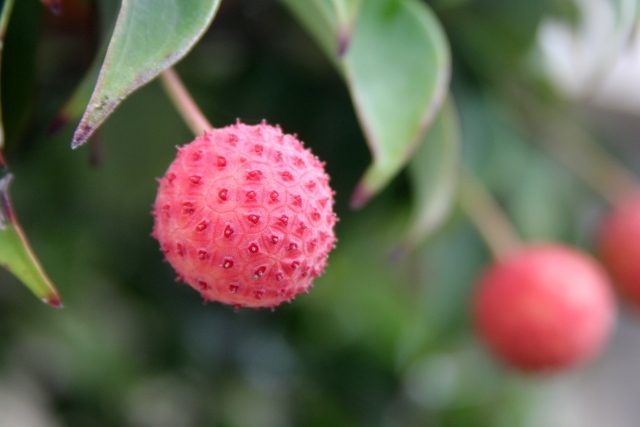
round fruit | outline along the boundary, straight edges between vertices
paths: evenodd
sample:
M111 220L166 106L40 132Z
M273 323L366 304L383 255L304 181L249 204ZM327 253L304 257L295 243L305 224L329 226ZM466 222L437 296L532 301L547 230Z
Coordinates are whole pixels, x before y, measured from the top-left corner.
M474 300L474 312L475 322L481 337L496 356L514 368L527 371L557 370L574 366L589 360L601 351L613 328L616 314L615 299L608 283L606 275L595 261L587 255L567 247L552 244L526 247L494 263L480 278Z
M610 274L619 293L628 301L640 308L640 194L629 198L621 200L604 219L601 224L597 237L597 248L603 264Z
M160 243L161 249L182 280L199 291L206 300L217 301L239 307L273 307L308 289L314 277L323 273L329 251L334 247L336 241L333 229L337 219L333 211L333 195L324 166L294 135L283 134L280 128L263 123L255 126L238 124L210 131L179 149L177 157L161 179L153 213L155 220L153 235Z

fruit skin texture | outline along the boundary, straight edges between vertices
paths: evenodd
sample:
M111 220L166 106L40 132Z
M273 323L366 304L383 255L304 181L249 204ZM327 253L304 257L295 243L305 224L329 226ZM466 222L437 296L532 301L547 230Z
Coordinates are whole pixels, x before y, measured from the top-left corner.
M618 291L624 299L640 309L640 193L636 195L623 199L614 206L612 210L601 222L597 235L597 251L603 264L610 274Z
M490 350L499 358L512 367L525 372L550 371L565 369L588 361L601 351L614 326L616 314L615 299L605 273L595 261L587 255L570 248L555 244L528 246L496 262L486 270L480 279L474 301L474 320L480 335Z
M333 211L333 194L323 164L292 135L283 134L280 128L263 123L255 126L239 124L212 130L179 149L177 156L161 179L153 213L155 220L153 235L158 240L167 260L175 269L181 279L201 293L205 300L217 301L237 307L274 307L284 301L289 301L311 286L313 278L323 273L329 251L334 247L336 240L333 228L337 218Z

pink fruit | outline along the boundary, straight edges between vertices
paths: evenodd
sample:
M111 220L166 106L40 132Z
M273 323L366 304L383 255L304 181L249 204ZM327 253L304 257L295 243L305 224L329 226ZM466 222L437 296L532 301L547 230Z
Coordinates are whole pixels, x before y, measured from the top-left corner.
M629 198L621 200L604 219L601 224L597 238L597 246L600 258L610 274L619 293L628 301L640 308L640 195L636 195Z
M333 229L337 219L333 211L333 195L324 166L295 136L283 134L280 128L264 124L250 126L239 123L225 128L212 130L179 149L177 157L161 179L153 213L155 218L153 236L158 239L166 258L185 282L199 291L206 300L217 301L239 307L273 307L284 301L289 301L312 285L313 278L323 273L329 253L336 241Z
M557 370L578 365L592 358L602 350L615 322L616 310L615 300L606 276L598 264L587 255L570 248L552 244L524 248L494 263L480 278L474 300L474 317L479 334L491 351L510 366L525 371Z

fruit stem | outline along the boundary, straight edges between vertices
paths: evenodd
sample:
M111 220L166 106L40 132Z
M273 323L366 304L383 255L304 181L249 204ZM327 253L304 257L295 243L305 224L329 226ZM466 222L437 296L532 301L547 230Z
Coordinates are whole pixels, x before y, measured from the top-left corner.
M500 258L520 248L523 244L514 226L484 184L469 171L465 168L461 168L459 184L459 203L496 258Z
M185 122L195 135L199 136L212 129L213 127L202 112L184 85L177 73L172 67L162 72L160 77L163 87L176 108L183 118Z

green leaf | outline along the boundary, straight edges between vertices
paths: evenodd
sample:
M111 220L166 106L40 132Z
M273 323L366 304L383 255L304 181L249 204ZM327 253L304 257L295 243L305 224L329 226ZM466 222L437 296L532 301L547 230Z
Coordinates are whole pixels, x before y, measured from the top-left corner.
M459 121L453 99L449 97L429 130L424 137L420 147L410 161L408 170L412 184L414 196L414 212L411 224L402 242L401 249L406 250L412 249L438 229L448 215L454 202L461 161L461 134Z
M358 116L373 155L373 162L356 188L351 201L353 207L360 207L383 188L403 167L421 140L426 129L430 126L446 95L450 77L450 54L445 35L437 19L424 3L417 1L370 0L364 4L350 48L344 59L345 75Z
M426 4L417 0L369 0L362 2L354 31L347 51L338 65L346 81L361 125L373 155L373 162L356 189L351 202L353 207L360 207L383 188L406 164L422 139L424 133L431 124L445 98L450 77L450 51L444 32L435 16ZM320 8L325 2L296 2L292 0L283 0L335 62L331 47L339 42L337 9ZM325 13L333 9L333 15Z
M82 119L73 137L72 149L82 145L117 106L123 100L136 89L145 84L181 59L201 37L215 16L220 0L123 0L116 24L96 86Z
M46 275L32 251L15 215L9 199L8 188L12 178L12 174L8 174L0 180L0 264L6 268L19 279L39 298L44 302L56 308L63 307L58 293L54 286Z

